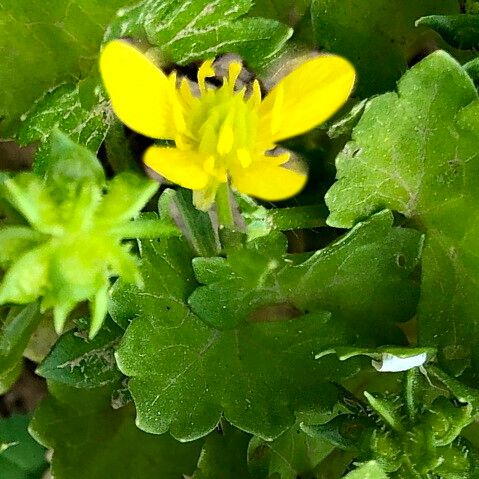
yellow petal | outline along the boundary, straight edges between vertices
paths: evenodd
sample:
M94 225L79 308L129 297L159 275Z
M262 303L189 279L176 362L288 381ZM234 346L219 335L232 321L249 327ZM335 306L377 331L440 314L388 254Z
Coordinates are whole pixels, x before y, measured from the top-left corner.
M173 117L171 97L176 94L165 74L140 51L125 41L115 40L106 45L101 54L100 61L100 69L105 87L111 99L113 108L119 119L134 131L153 138L173 139L176 133L174 117Z
M307 61L294 70L276 85L263 101L259 110L262 121L263 127L268 129L273 142L299 135L321 124L333 115L347 100L353 88L355 80L355 71L353 66L344 58L332 55L323 55Z
M289 198L297 194L304 187L307 177L305 173L295 171L276 165L274 161L270 161L266 155L262 160L253 162L253 164L247 169L239 168L231 171L232 181L233 185L239 192L265 200L270 201L277 201Z
M205 188L209 180L209 176L205 171L203 167L205 157L192 151L185 151L174 148L168 148L152 146L146 152L144 156L144 163L156 172L172 182L186 188L196 190Z

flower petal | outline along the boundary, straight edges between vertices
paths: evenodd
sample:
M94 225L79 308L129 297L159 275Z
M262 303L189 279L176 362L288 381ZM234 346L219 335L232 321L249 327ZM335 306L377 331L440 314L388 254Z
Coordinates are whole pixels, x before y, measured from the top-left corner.
M197 190L205 188L209 180L209 175L205 171L203 165L206 158L193 151L185 151L174 148L169 148L152 146L146 152L144 156L144 163L156 172L172 182L189 189Z
M266 155L262 160L253 162L251 166L245 169L239 167L231 172L232 182L234 186L239 192L253 196L268 201L277 201L289 198L297 194L305 185L307 178L307 174L279 166L270 160Z
M323 55L307 61L290 73L275 86L261 104L259 112L264 126L268 128L274 142L302 134L327 120L346 102L353 88L355 80L355 69L345 58L333 55Z
M115 40L106 45L101 54L100 61L100 69L104 84L112 102L113 109L122 122L135 131L149 137L167 139L173 139L176 132L172 109L171 95L176 95L166 75L140 51L125 41Z

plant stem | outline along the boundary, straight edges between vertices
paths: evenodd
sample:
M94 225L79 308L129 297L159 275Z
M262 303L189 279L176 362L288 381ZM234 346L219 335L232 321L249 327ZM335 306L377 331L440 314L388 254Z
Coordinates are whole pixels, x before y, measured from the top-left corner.
M129 222L118 226L112 229L112 233L124 239L132 239L136 238L140 239L154 239L162 237L180 236L180 232L178 228L169 222L155 219L140 219L138 220Z
M230 199L230 195L228 183L224 183L220 185L217 191L215 200L219 224L226 227L230 228L234 226L234 219Z
M407 371L405 377L404 383L405 393L405 400L410 422L414 423L416 419L417 410L416 397L416 390L418 387L419 372L417 368L414 368Z

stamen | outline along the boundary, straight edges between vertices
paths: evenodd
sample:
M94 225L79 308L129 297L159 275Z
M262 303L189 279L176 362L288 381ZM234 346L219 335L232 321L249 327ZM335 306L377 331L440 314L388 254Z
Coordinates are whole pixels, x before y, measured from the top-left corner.
M258 108L261 103L262 99L261 89L259 81L255 79L252 86L252 92L249 101L250 106L254 108Z
M237 150L237 156L240 163L243 168L246 168L250 166L252 162L252 159L250 151L244 148L241 148Z
M214 60L209 59L205 61L200 67L198 71L198 84L201 94L203 94L207 91L206 84L206 78L210 78L215 76L215 72L212 66Z
M225 121L221 128L218 140L217 150L220 155L226 155L230 153L233 147L234 143L234 134L233 129L229 121Z
M204 167L205 171L212 175L216 174L215 173L215 158L213 155L209 155L211 156L208 156L204 163Z
M242 68L242 64L238 62L233 62L229 64L229 69L228 82L232 91L234 91L236 83L237 80L241 72Z

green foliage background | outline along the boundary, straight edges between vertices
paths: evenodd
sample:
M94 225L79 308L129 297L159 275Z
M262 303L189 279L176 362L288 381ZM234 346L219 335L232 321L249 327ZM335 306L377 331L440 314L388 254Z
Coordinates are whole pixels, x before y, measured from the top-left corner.
M477 1L437 0L239 0L147 0L137 3L120 0L0 0L0 134L3 139L36 148L31 172L0 174L0 265L2 269L0 331L0 394L11 390L21 373L24 355L36 359L36 373L47 380L49 395L30 417L0 419L0 478L5 479L41 478L48 466L56 479L150 478L237 479L466 479L479 477L479 319L479 229L476 210L479 201L479 5ZM295 60L319 50L343 55L355 65L359 77L352 99L328 124L284 144L307 163L310 173L307 187L300 196L279 204L262 203L235 194L235 228L219 228L214 212L204 213L194 209L190 192L174 187L166 188L147 178L140 162L146 141L122 126L114 116L96 68L101 45L114 38L129 38L151 54L162 68L194 72L200 61L228 53L240 54L249 72L268 89ZM50 465L44 460L46 448L52 451Z

